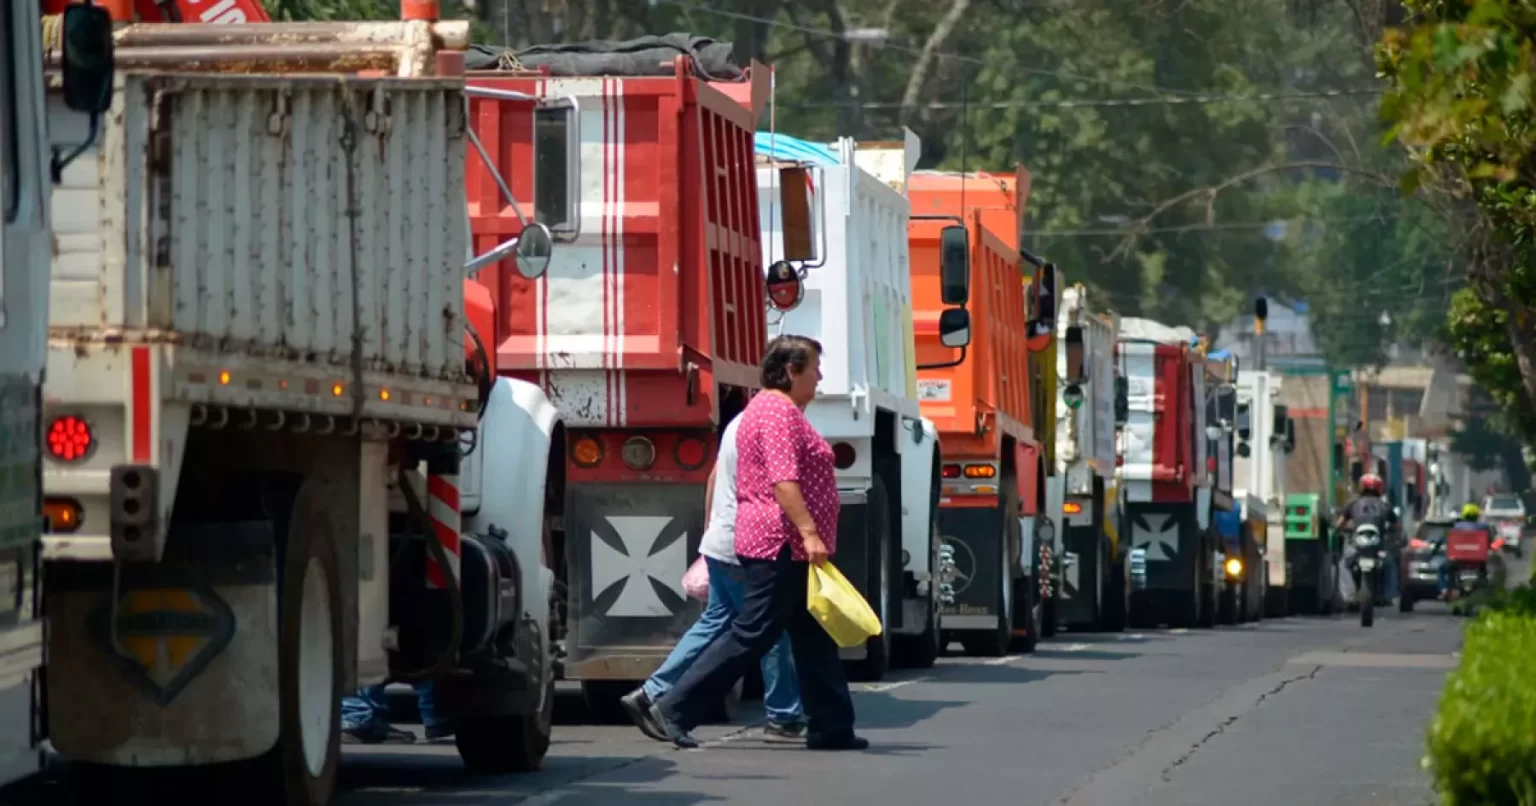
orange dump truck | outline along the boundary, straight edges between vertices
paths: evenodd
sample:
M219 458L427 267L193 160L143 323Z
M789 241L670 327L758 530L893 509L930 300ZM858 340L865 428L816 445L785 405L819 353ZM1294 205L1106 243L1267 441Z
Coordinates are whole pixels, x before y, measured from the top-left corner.
M1040 553L1035 549L1049 520L1041 517L1047 468L1031 406L1029 357L1032 333L1054 334L1054 322L1029 322L1029 312L1042 308L1026 301L1024 265L1016 245L1028 191L1028 174L1021 168L1003 190L994 176L915 173L909 185L912 212L909 230L919 395L924 416L935 422L941 437L943 485L939 520L944 542L944 582L948 587L941 625L947 641L958 640L972 655L1001 655L1014 648L1030 651L1039 637L1044 623L1040 587ZM969 268L966 300L940 274L941 255L956 249L967 249ZM950 348L957 313L947 307L959 303L968 310L969 348Z

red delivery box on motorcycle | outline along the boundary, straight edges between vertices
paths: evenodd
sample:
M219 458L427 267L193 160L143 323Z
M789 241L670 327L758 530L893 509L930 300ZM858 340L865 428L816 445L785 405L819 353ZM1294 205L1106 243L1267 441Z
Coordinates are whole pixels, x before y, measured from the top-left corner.
M1446 539L1446 556L1449 561L1457 563L1475 563L1480 564L1487 561L1491 542L1491 532L1485 524L1457 523L1451 529Z

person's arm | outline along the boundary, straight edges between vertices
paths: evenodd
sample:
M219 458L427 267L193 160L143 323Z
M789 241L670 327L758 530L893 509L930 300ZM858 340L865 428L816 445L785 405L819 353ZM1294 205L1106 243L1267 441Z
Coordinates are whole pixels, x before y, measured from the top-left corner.
M798 481L781 481L774 484L774 493L776 501L796 528L801 539L809 561L818 565L826 561L828 553L806 504Z
M704 522L707 526L710 522L712 515L712 506L715 489L717 460L716 466L712 466L706 485L705 499Z

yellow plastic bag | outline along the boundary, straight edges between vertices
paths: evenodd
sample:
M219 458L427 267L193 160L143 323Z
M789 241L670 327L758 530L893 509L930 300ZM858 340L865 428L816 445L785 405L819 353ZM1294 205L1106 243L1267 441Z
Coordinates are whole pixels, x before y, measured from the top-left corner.
M831 563L827 562L821 565L810 564L809 568L807 608L840 647L849 648L860 646L867 640L882 633L882 625L877 615L857 590Z

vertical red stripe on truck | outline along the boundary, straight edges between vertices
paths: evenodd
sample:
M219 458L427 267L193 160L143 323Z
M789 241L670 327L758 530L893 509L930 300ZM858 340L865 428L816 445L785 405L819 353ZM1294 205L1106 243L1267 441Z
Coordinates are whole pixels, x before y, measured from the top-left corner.
M151 375L150 347L146 346L135 346L131 352L131 444L133 461L138 464L151 463L153 440L152 428Z

